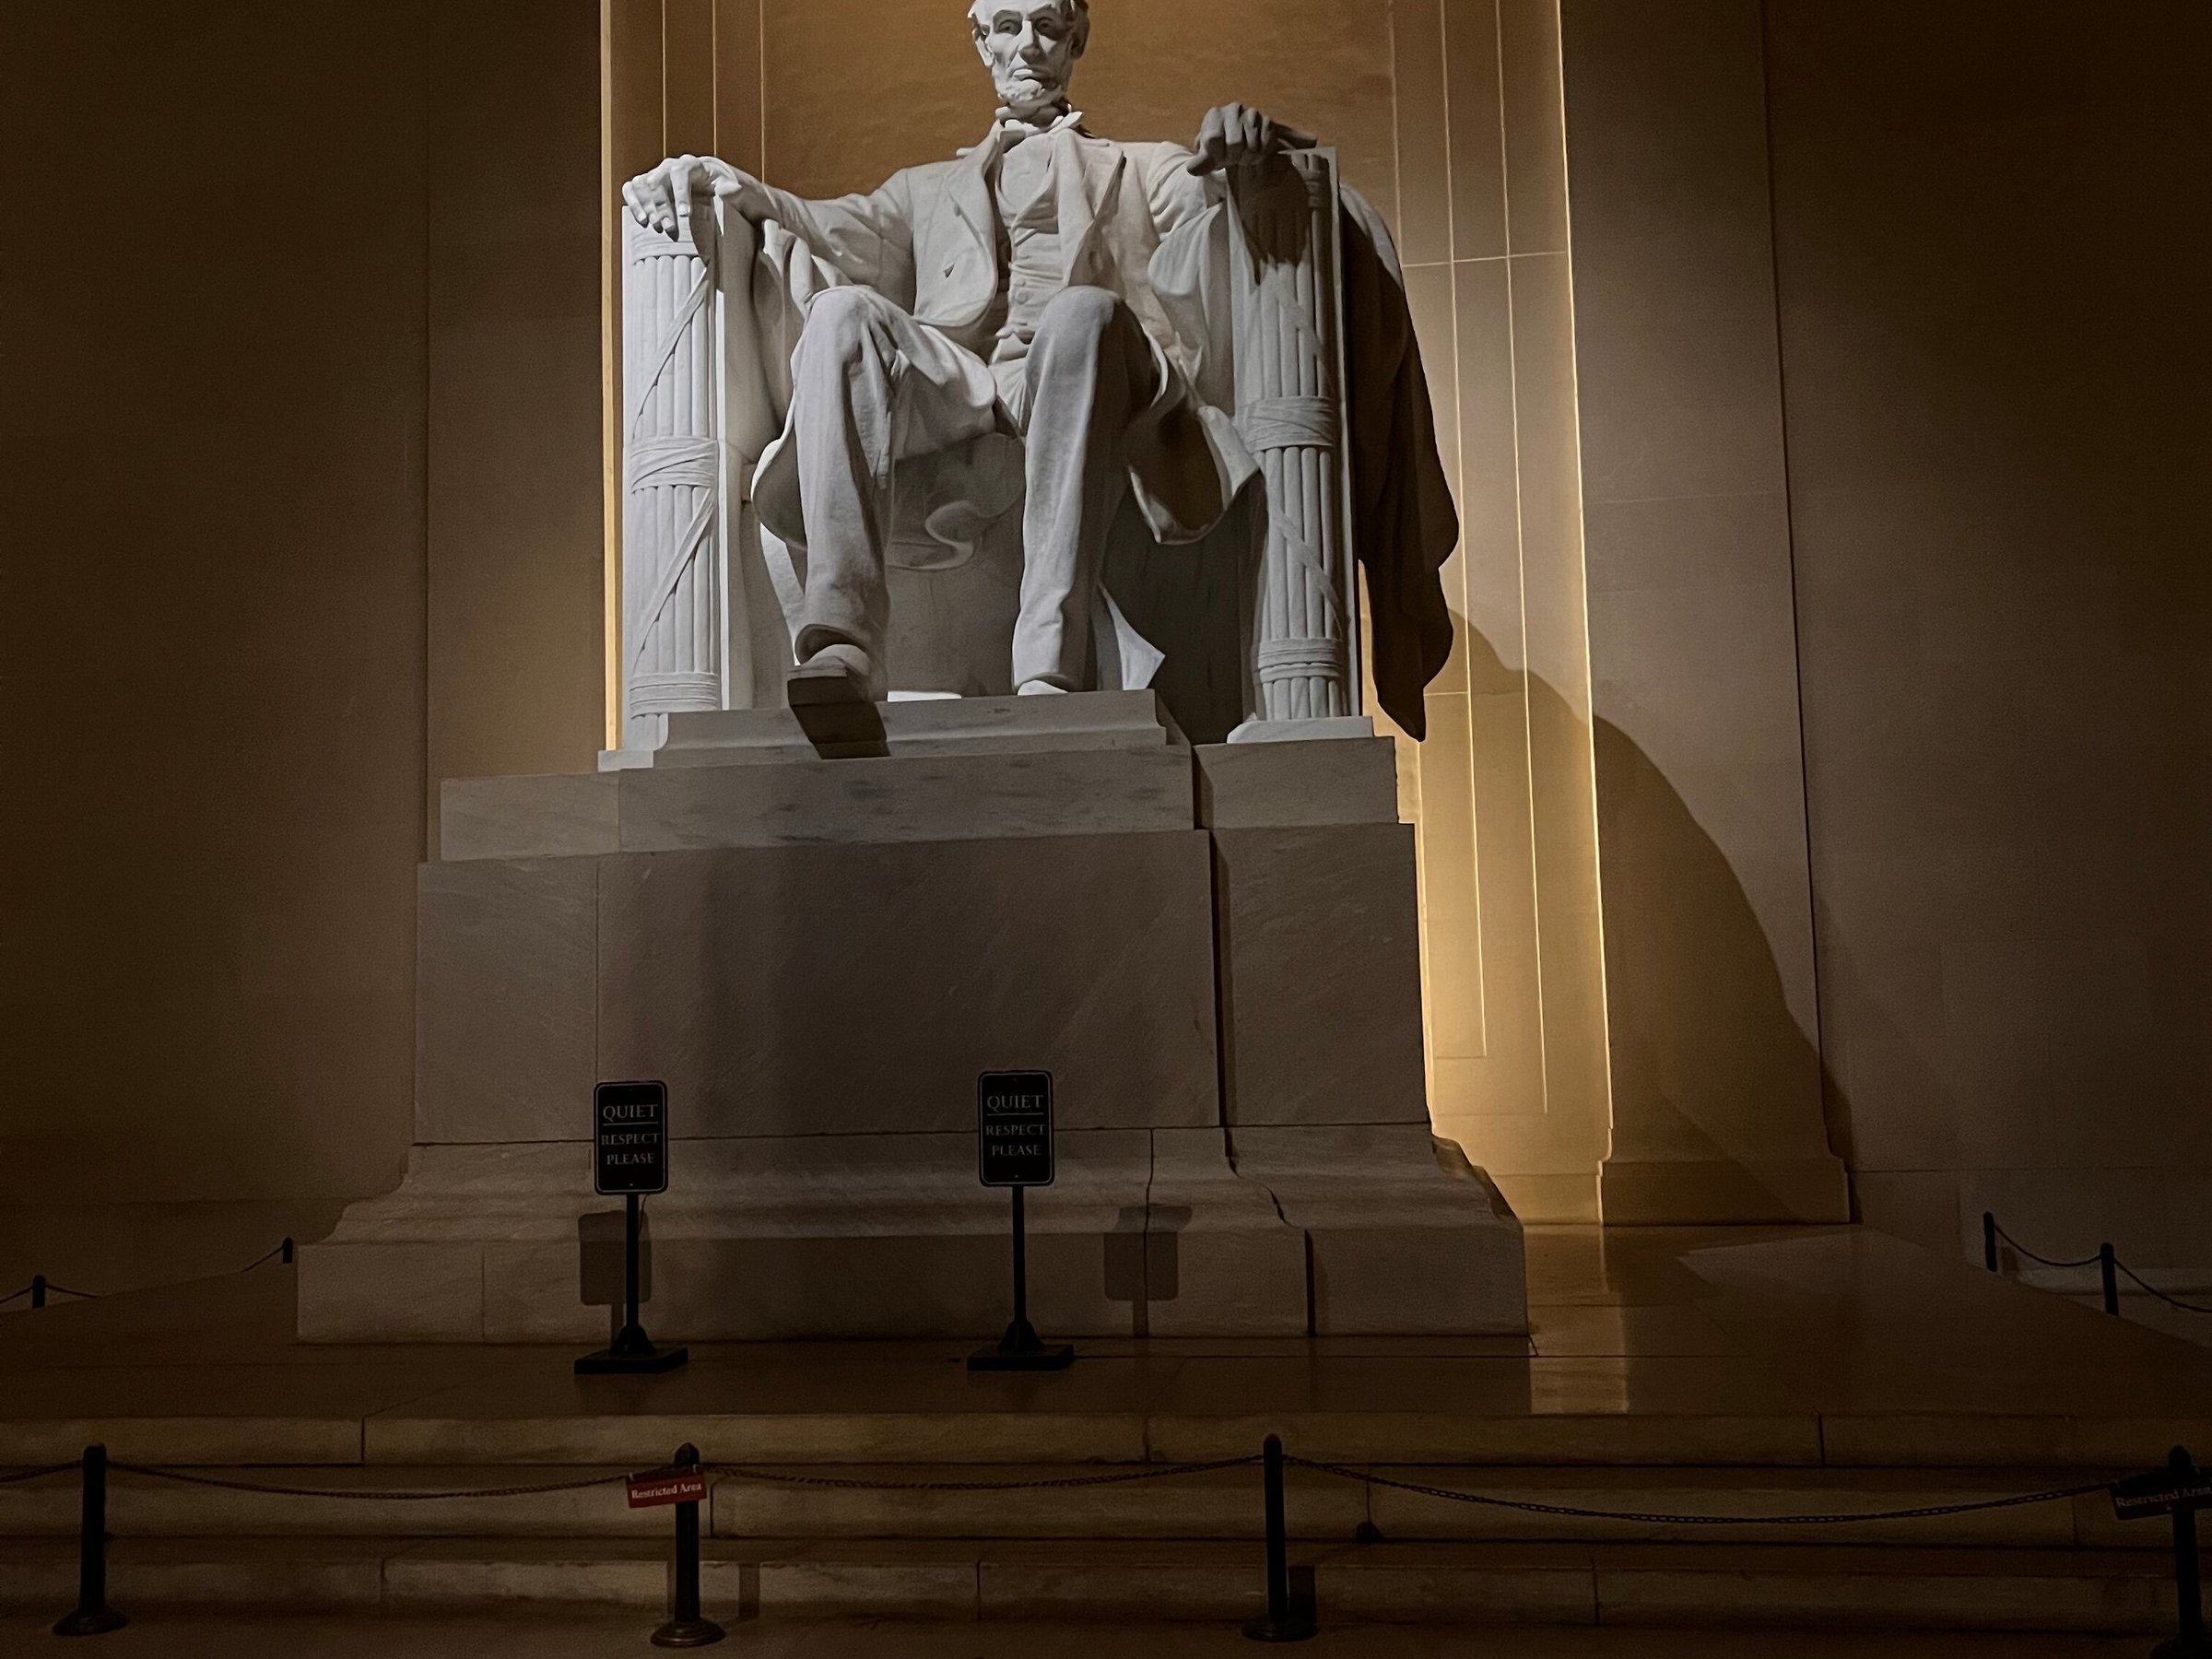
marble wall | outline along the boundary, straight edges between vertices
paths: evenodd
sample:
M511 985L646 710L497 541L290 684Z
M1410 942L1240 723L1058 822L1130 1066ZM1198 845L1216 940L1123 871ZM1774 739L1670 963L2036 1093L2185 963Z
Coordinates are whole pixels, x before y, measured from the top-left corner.
M1595 1169L1606 1145L1607 1103L1580 471L1558 0L1404 0L1394 8L1401 178L1397 226L1464 526L1463 547L1445 573L1460 648L1429 696L1430 738L1402 769L1418 786L1433 1114L1440 1128L1493 1172L1527 1219L1596 1219Z
M223 6L79 0L0 7L0 162L13 210L1 259L0 673L24 738L0 851L0 1013L13 1083L0 1100L0 1286L37 1271L95 1291L238 1265L288 1233L319 1235L347 1200L394 1184L410 1138L414 1038L413 892L439 773L588 767L602 721L596 0L227 0Z
M2207 145L2192 106L2212 17L2178 3L2137 8L2124 30L2060 4L1679 0L1565 0L1566 72L1615 1125L1604 1186L1608 1218L1628 1218L1637 1176L1671 1166L1673 1200L1714 1216L1735 1192L1786 1210L1835 1186L1824 1140L1851 1168L1855 1214L1875 1226L1976 1257L1984 1207L2048 1253L2079 1256L2106 1237L2143 1265L2212 1261L2203 1047L2190 1034L2205 997L2207 589L2198 505L2208 332L2194 293L2206 261Z
M1844 1219L1850 1200L1823 1124L1780 352L1777 338L1759 0L1565 0L1564 14L1590 628L1614 1132L1603 1185L1608 1219L1648 1221Z
M602 359L598 195L600 44L596 0L469 0L435 6L429 60L429 778L586 771L595 767L606 713L607 617L599 391Z
M2107 1237L2139 1265L2212 1264L2212 1063L2199 1031L2212 992L2212 580L2202 497L2212 343L2201 291L2212 252L2212 146L2197 109L2212 14L2192 0L2148 0L2121 15L2050 3L1770 0L1768 18L1777 265L1798 602L1821 1035L1831 1117L1867 1220L1923 1242L1975 1253L1984 1207L2043 1253L2078 1257Z
M1117 0L1099 6L1077 100L1102 133L1187 139L1210 104L1237 98L1319 134L1341 149L1347 181L1377 201L1399 235L1450 472L1466 519L1466 541L1446 575L1461 647L1429 698L1430 741L1401 748L1406 812L1419 827L1433 1114L1494 1175L1524 1216L1593 1220L1607 1128L1604 1006L1597 899L1557 0ZM609 0L610 186L669 151L709 149L808 194L870 188L898 167L974 142L989 95L954 0Z
M430 8L419 0L371 8L253 0L216 7L86 0L0 7L0 60L10 65L0 146L11 217L0 268L0 667L18 734L0 852L0 1015L10 1079L0 1098L0 1277L11 1290L36 1267L88 1290L250 1259L286 1232L329 1223L343 1199L398 1174L411 1074L413 866L423 851L426 329L424 43Z

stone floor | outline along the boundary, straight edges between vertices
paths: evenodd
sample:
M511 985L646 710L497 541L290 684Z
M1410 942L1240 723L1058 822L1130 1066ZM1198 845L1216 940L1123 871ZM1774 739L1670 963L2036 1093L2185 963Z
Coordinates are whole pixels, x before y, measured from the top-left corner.
M1033 1379L971 1376L959 1344L699 1345L687 1371L660 1379L577 1380L565 1348L302 1347L290 1336L292 1276L284 1268L0 1318L0 1469L68 1460L92 1440L142 1465L302 1465L255 1476L320 1488L483 1488L653 1465L689 1441L712 1459L832 1477L941 1481L1250 1455L1272 1430L1300 1454L1495 1496L1701 1514L1854 1512L2067 1487L2159 1461L2178 1441L2212 1453L2212 1353L1859 1229L1531 1232L1531 1338L1095 1342L1071 1373ZM1636 1636L1604 1628L1758 1626L2157 1632L2173 1618L2160 1528L2116 1521L2101 1494L1953 1521L1817 1530L1537 1522L1293 1470L1293 1559L1312 1567L1333 1653L1715 1656L1771 1653L2110 1653L2147 1646L1881 1634L1826 1648L1803 1638ZM705 1516L711 1595L765 1653L970 1656L1039 1651L1006 1634L1014 1621L1095 1616L1072 1653L1220 1653L1253 1593L1257 1517L1250 1469L1131 1488L923 1500L724 1477ZM514 1639L533 1654L618 1651L665 1594L665 1512L628 1512L618 1483L556 1500L391 1503L245 1497L119 1473L113 1493L118 1605L145 1616L114 1651L190 1653L232 1627L193 1622L237 1606L420 1619L489 1605L573 1605L575 1621ZM59 1607L73 1583L74 1488L60 1478L0 1488L0 1608ZM288 1653L438 1653L436 1635L382 1647L401 1623L273 1623ZM867 1613L945 1618L924 1635L806 1623ZM501 1653L503 1625L458 1626L468 1653ZM1169 1637L1104 1632L1173 1617L1204 1622ZM1542 1624L1445 1636L1419 1620ZM629 1608L598 1648L589 1620ZM1352 1541L1363 1517L1385 1541Z
M0 1317L0 1466L70 1457L97 1432L119 1456L213 1463L651 1462L694 1438L709 1455L796 1462L1171 1460L1249 1453L1271 1426L1309 1455L1425 1461L1886 1465L2135 1464L2194 1438L2212 1452L2212 1353L1861 1230L1535 1230L1528 1236L1533 1338L1087 1343L1073 1372L1030 1381L971 1377L954 1344L700 1345L687 1371L657 1379L577 1380L567 1350L513 1347L315 1347L290 1336L291 1274L285 1268ZM1014 1418L1025 1454L1007 1457Z
M2147 1647L2142 1639L1806 1634L1801 1633L1409 1628L1331 1630L1294 1651L1328 1659L2139 1659ZM137 1625L100 1640L96 1651L123 1659L234 1659L234 1655L281 1653L288 1659L584 1659L653 1652L641 1623L475 1620L171 1620ZM1094 1659L1228 1659L1261 1651L1233 1631L1177 1627L1102 1629L1095 1625L974 1627L824 1622L745 1629L717 1651L775 1659L1037 1659L1053 1654ZM45 1621L0 1618L0 1653L29 1653L51 1642Z

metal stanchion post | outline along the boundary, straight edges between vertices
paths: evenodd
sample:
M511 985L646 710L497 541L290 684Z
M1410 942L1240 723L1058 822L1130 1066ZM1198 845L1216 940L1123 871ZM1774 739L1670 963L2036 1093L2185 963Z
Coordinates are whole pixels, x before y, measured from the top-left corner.
M2103 1309L2108 1315L2118 1316L2120 1308L2115 1246L2109 1242L2100 1243L2099 1261L2102 1292Z
M82 1456L82 1508L80 1543L80 1584L77 1608L56 1623L53 1632L61 1638L103 1634L124 1628L129 1621L108 1606L106 1577L106 1509L108 1458L105 1445L87 1446Z
M283 1265L295 1265L296 1244L292 1238L287 1237L281 1241L280 1251L280 1260Z
M1293 1605L1288 1570L1283 1445L1278 1436L1269 1435L1264 1445L1264 1489L1266 1544L1267 1613L1264 1618L1247 1624L1243 1632L1249 1640L1270 1642L1293 1642L1312 1639L1318 1632L1313 1606Z
M1029 1318L1025 1199L1023 1187L1011 1187L1011 1228L1013 1317L999 1345L970 1356L969 1370L980 1371L1053 1371L1071 1367L1075 1357L1072 1345L1044 1343Z
M669 1620L652 1633L653 1645L669 1648L704 1647L721 1641L727 1635L723 1627L702 1617L700 1603L700 1556L699 1503L693 1500L676 1505L676 1550ZM696 1470L700 1460L697 1447L688 1443L677 1449L674 1468Z
M2204 1622L2200 1564L2195 1510L2184 1502L2174 1509L2171 1517L2172 1542L2177 1603L2178 1634L2154 1650L2153 1659L2204 1659L2212 1654L2212 1641L2208 1643ZM2178 1485L2186 1485L2201 1478L2186 1448L2176 1448L2170 1453L2169 1465Z
M43 1275L34 1275L30 1287L29 1306L32 1310L42 1310L47 1305L48 1288L48 1282Z
M577 1360L574 1369L578 1375L651 1374L679 1369L688 1363L688 1347L660 1348L651 1339L641 1325L641 1195L632 1192L625 1195L624 1323L608 1348Z
M1984 1212L1982 1218L1984 1264L1986 1270L1994 1274L2000 1271L1998 1234L1996 1218L1992 1212Z

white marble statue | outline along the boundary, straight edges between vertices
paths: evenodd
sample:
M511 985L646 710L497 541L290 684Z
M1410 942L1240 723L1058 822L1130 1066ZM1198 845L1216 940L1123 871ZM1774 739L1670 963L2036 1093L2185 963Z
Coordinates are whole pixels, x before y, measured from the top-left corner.
M1257 477L1272 500L1271 589L1248 624L1265 716L1315 719L1357 713L1355 550L1368 567L1382 700L1418 735L1420 689L1441 665L1451 633L1435 572L1456 540L1388 235L1363 202L1312 187L1311 138L1234 103L1206 116L1194 150L1094 136L1068 97L1090 29L1087 0L974 0L967 18L1001 106L989 135L959 158L901 171L873 194L803 200L714 159L676 158L629 184L624 198L641 231L712 266L734 232L750 273L724 321L749 344L728 357L759 435L748 488L791 627L793 704L882 700L891 590L886 562L912 566L917 539L954 564L1019 502L1022 561L1009 683L1026 696L1095 688L1102 657L1127 658L1100 579L1110 533L1128 492L1160 544L1199 541ZM677 710L702 678L684 641L709 638L715 598L688 566L711 533L704 444L741 439L686 429L684 404L646 378L634 400L629 477L653 488L659 535L677 549L630 599L633 680ZM629 346L653 368L683 357L714 277L650 285ZM1369 289L1358 304L1336 299L1338 272Z

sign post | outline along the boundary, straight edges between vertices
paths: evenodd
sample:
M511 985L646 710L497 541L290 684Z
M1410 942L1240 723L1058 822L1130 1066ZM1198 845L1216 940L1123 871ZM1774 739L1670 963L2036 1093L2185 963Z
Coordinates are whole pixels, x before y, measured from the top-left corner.
M2212 1476L2198 1470L2186 1448L2174 1448L2165 1468L2121 1480L2111 1488L2116 1516L2122 1519L2170 1515L2172 1533L2178 1634L2154 1650L2153 1659L2212 1659L2212 1641L2207 1640L2204 1619L2196 1520L2197 1511L2212 1506Z
M594 1092L594 1190L603 1196L621 1195L626 1203L624 1323L610 1347L577 1360L577 1375L657 1373L677 1369L688 1361L686 1347L656 1348L640 1322L641 1198L665 1193L668 1187L667 1090L661 1082L600 1084Z
M684 1648L709 1646L723 1641L726 1633L722 1626L702 1617L700 1603L700 1505L709 1498L709 1487L696 1445L685 1443L667 1468L629 1477L628 1500L630 1509L670 1507L676 1508L674 1567L671 1579L670 1618L652 1633L651 1643L659 1647Z
M983 1073L978 1084L978 1173L982 1185L1011 1190L1013 1318L999 1344L973 1354L968 1363L971 1371L1041 1371L1064 1370L1074 1363L1072 1346L1044 1344L1028 1318L1025 1189L1053 1185L1055 1176L1053 1128L1053 1077L1046 1072Z

